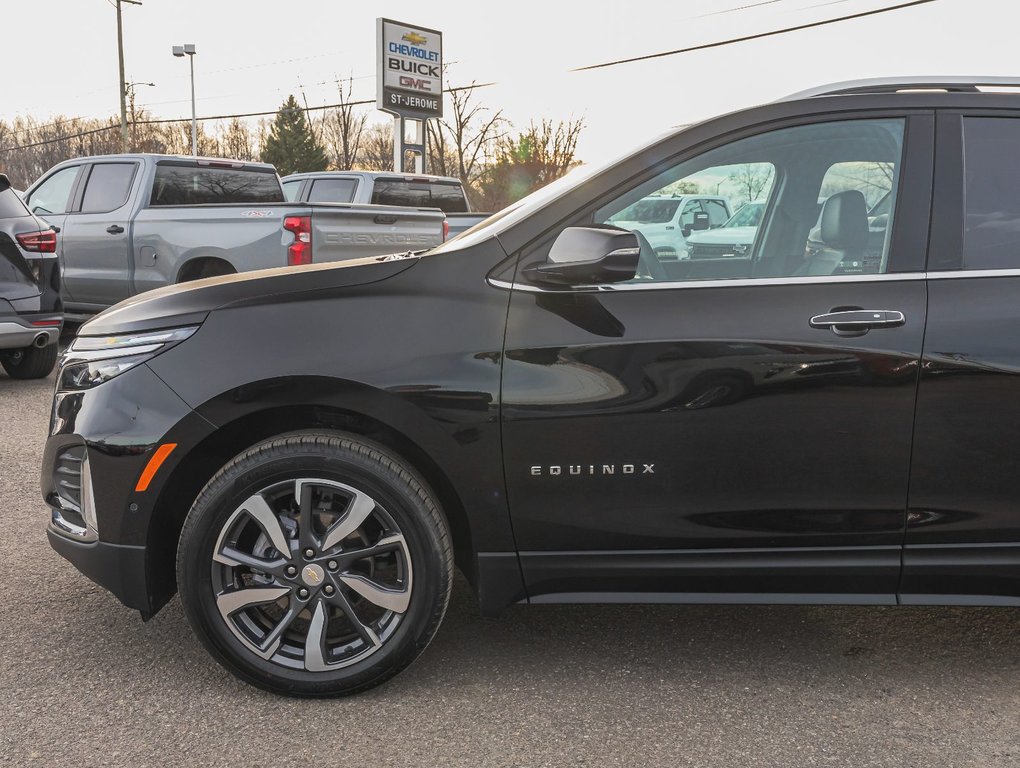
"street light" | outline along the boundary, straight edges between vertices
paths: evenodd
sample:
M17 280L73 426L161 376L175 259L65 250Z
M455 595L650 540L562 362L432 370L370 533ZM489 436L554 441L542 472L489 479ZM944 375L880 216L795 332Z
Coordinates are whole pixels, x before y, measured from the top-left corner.
M192 128L191 132L192 146L192 155L197 157L197 123L195 103L194 64L194 56L196 53L196 48L194 44L187 44L180 46L174 45L172 49L174 57L184 57L185 55L189 56L191 79Z

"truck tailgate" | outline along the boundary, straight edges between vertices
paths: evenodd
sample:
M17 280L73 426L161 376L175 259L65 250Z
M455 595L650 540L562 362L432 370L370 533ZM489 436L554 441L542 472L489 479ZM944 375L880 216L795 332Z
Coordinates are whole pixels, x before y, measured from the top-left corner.
M429 249L442 243L444 214L436 209L395 208L387 206L317 203L309 204L312 209L313 262L339 261L406 251Z

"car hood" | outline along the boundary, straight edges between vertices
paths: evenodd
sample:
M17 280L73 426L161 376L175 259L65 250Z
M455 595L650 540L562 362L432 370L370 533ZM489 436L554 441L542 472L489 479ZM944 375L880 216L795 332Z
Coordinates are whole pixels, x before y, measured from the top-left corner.
M356 286L380 281L406 270L418 262L418 256L413 254L395 254L346 261L262 270L200 280L153 290L128 299L106 310L82 326L78 335L98 336L135 332L201 323L209 312L224 307L292 300L296 294Z
M758 227L747 226L745 227L724 227L691 234L687 239L688 245L703 244L752 244Z

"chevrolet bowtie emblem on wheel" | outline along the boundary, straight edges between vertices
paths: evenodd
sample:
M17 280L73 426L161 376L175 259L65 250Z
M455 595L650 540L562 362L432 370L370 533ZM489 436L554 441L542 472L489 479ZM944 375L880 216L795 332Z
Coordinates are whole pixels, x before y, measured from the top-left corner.
M321 567L313 564L305 566L302 572L302 580L306 585L311 587L316 586L322 582L324 578L324 573Z
M621 475L644 475L655 474L655 464L642 463L640 464L602 464L534 465L530 467L530 475L535 476L591 476L600 475L604 476Z

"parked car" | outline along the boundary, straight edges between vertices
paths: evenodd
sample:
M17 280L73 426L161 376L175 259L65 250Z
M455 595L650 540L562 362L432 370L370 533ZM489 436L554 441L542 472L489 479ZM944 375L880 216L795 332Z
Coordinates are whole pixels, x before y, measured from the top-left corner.
M287 204L277 173L271 165L218 159L141 154L79 158L56 165L24 193L29 208L59 232L58 250L63 266L62 292L67 310L90 314L152 288L198 279L274 267L345 260L400 251L426 249L443 242L443 215L440 211L412 208L394 209L368 205Z
M446 214L446 237L451 238L480 222L492 214L472 212L466 193L460 180L452 177L398 174L390 172L339 171L295 174L282 178L284 194L289 202L322 202L375 204L401 207L438 208Z
M743 205L723 224L719 228L692 233L686 240L686 250L680 258L715 258L744 257L750 252L764 211L765 204L761 202L748 202Z
M62 359L42 468L51 546L126 604L149 618L178 590L190 624L214 657L243 680L284 694L315 696L358 692L394 676L426 647L444 615L456 566L466 575L488 617L515 603L781 603L1020 605L1020 460L1016 453L1020 377L1020 95L975 87L1017 81L943 79L844 83L686 127L604 166L578 170L426 254L369 258L163 288L121 304L84 325ZM635 203L755 160L776 169L751 258L659 261L648 237L613 225ZM870 246L866 179L825 195L819 229L823 252L805 252L827 168L844 161L881 165L893 191L882 252L861 270L854 266Z
M692 195L666 194L656 194L642 198L610 218L609 223L622 228L642 232L661 261L674 261L685 255L687 238L695 232L722 226L730 217L729 203L723 198Z
M59 265L55 253L56 233L42 221L30 213L12 188L7 176L0 173L0 364L11 378L22 379L42 378L50 374L56 363L58 355L58 341L62 325L62 311L59 290Z

